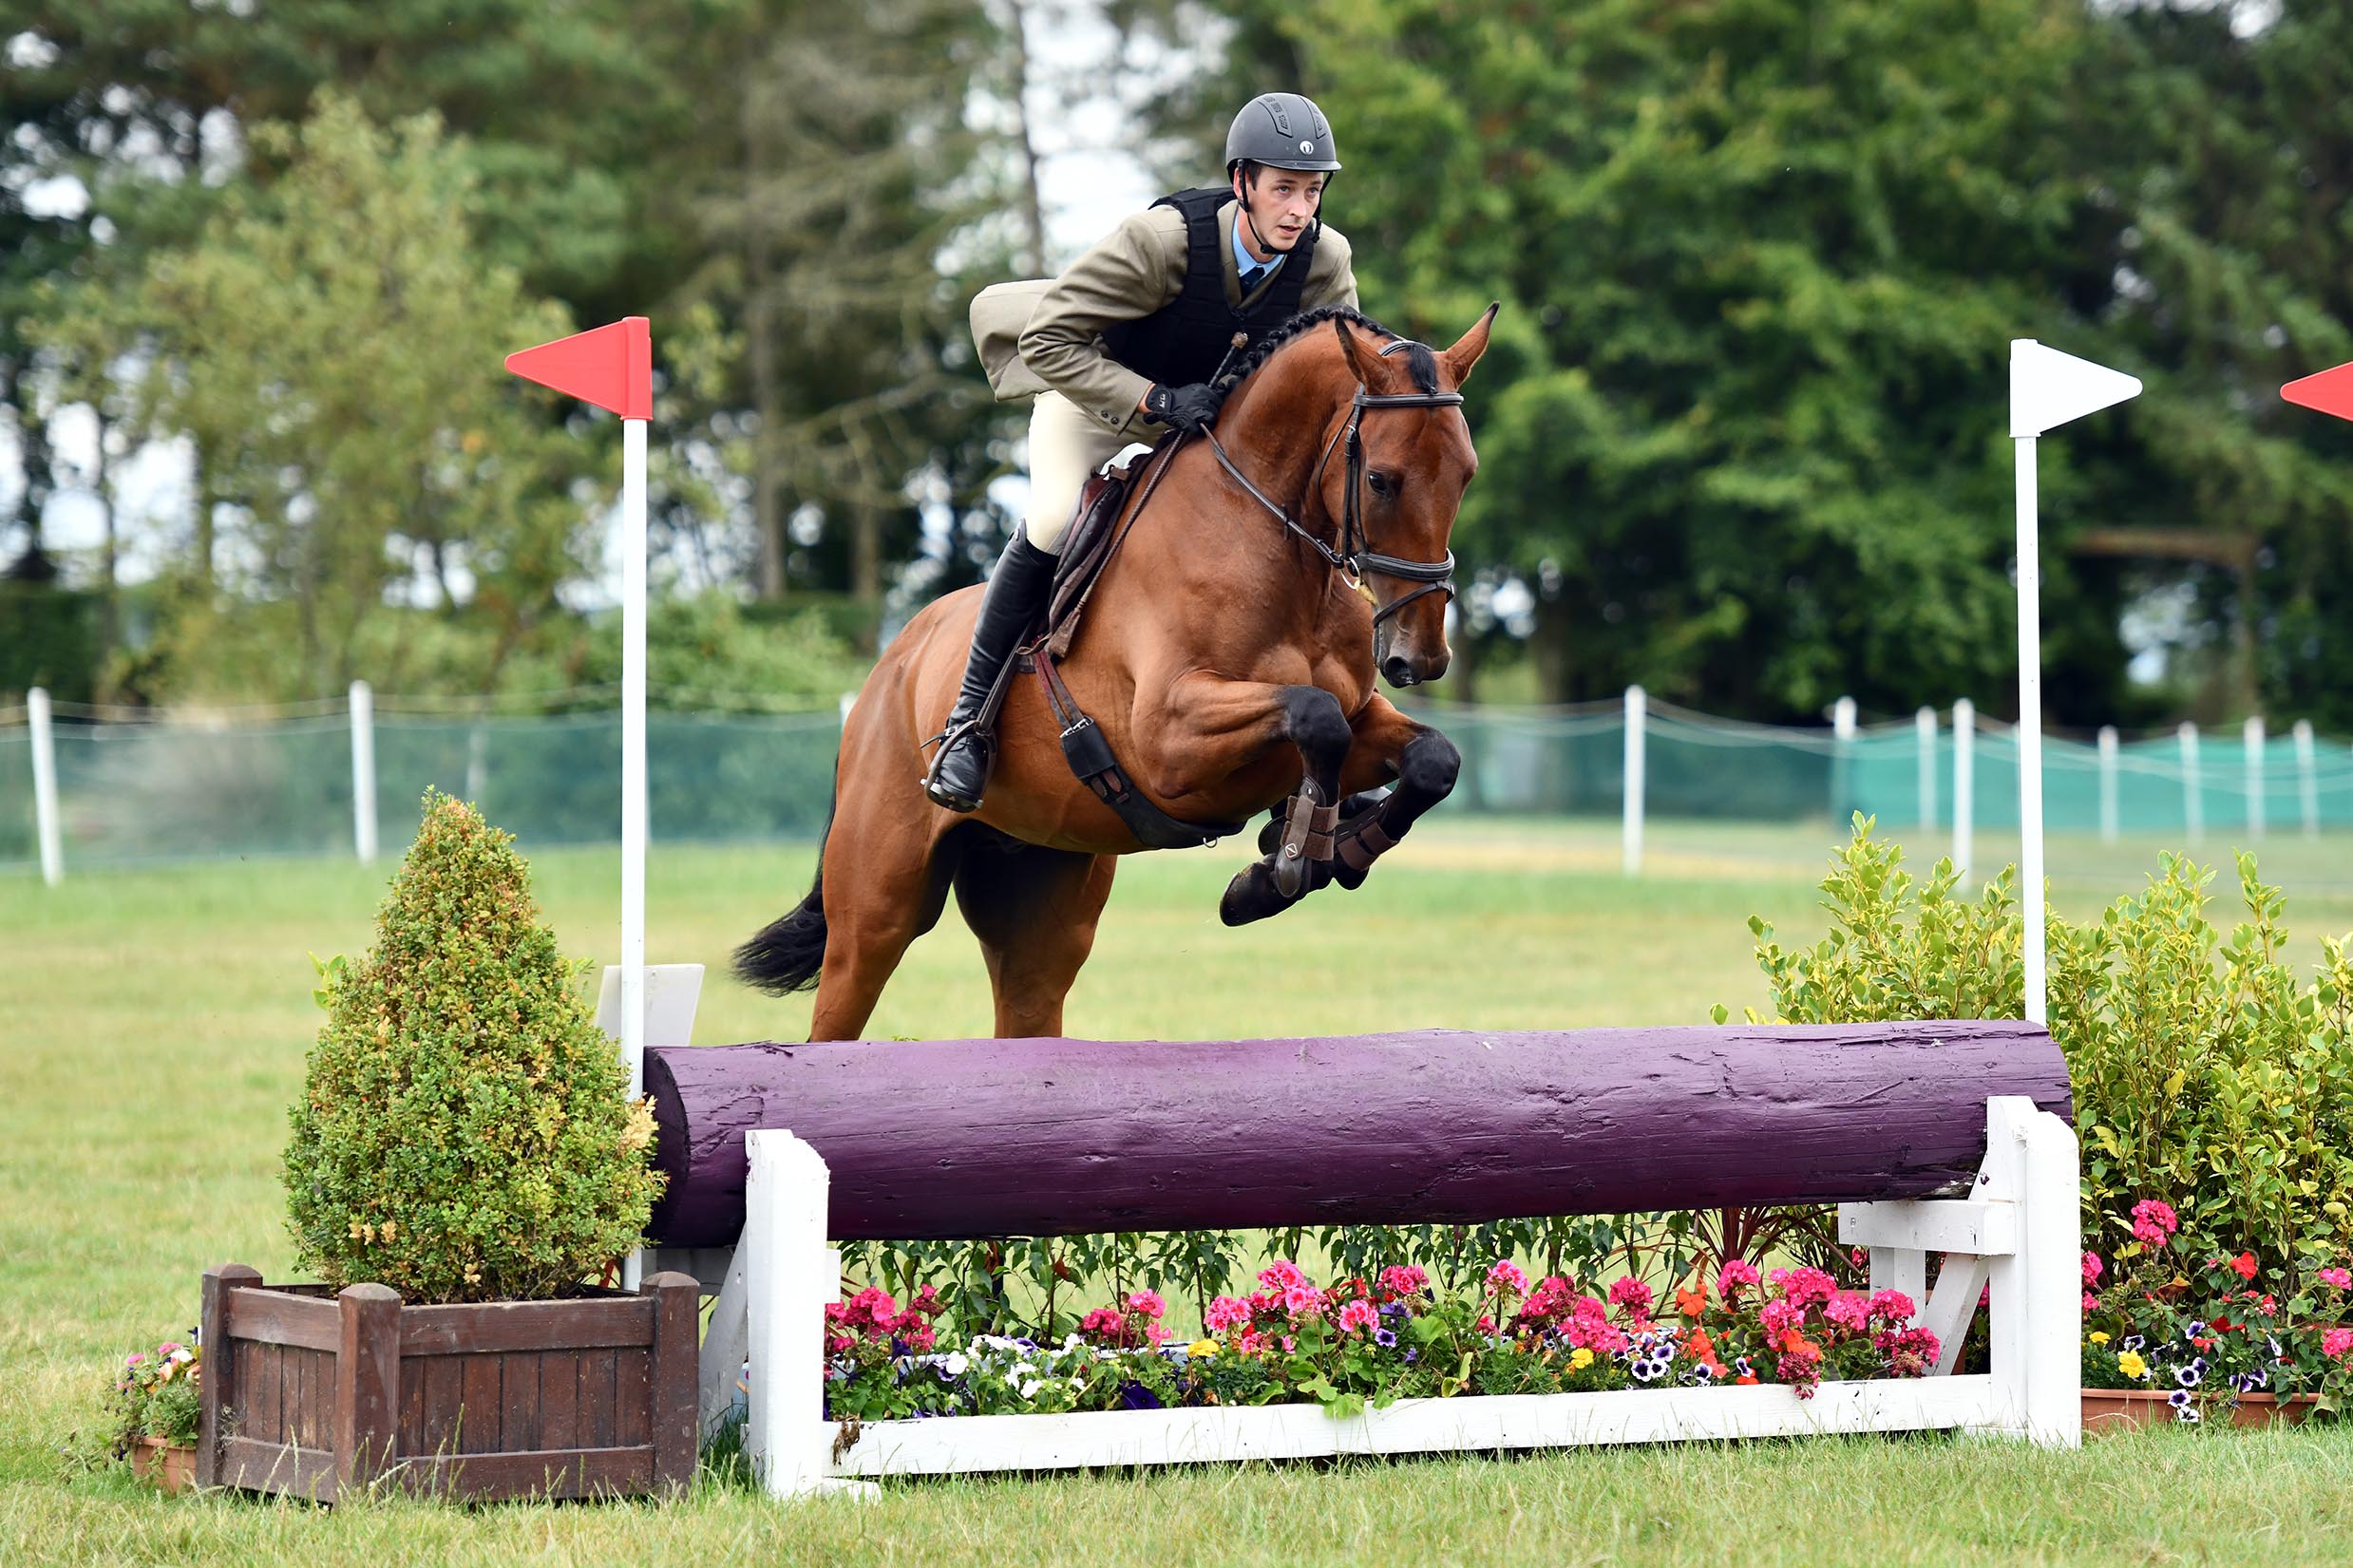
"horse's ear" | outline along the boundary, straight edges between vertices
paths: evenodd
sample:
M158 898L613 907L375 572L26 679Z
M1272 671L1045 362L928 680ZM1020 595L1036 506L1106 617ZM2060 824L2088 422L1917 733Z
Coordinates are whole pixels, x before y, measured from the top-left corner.
M1355 336L1345 319L1335 317L1333 323L1341 345L1346 365L1358 383L1369 390L1373 387L1373 371L1360 353Z
M1466 381L1471 370L1489 345L1490 325L1500 310L1500 301L1490 305L1476 324L1441 356L1452 384L1458 387Z

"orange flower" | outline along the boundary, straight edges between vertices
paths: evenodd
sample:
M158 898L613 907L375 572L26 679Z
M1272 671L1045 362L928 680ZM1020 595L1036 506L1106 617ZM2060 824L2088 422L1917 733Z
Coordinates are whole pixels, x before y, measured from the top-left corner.
M1674 1294L1674 1299L1679 1310L1684 1316L1696 1319L1701 1315L1707 1304L1707 1297L1703 1283L1700 1288L1694 1290L1677 1290Z

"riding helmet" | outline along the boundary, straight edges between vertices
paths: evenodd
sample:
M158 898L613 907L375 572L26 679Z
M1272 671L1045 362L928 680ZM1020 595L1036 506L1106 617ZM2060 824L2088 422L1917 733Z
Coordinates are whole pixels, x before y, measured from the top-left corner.
M1296 171L1331 172L1341 169L1327 120L1313 101L1294 92L1271 92L1253 99L1234 119L1225 142L1225 167L1229 179L1237 165L1245 161Z

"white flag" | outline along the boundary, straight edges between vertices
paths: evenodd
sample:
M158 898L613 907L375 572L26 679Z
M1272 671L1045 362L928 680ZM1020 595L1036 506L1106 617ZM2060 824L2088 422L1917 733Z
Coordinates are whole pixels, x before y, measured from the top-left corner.
M2010 371L2011 436L2037 437L2056 426L2135 397L2142 391L2142 383L2136 378L2049 348L2032 339L2013 340Z

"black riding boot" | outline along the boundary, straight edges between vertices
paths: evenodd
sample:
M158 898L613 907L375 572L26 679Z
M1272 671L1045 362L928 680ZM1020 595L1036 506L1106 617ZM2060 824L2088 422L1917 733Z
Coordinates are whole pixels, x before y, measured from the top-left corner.
M1016 532L1003 552L986 585L958 696L948 716L939 746L924 781L925 793L937 803L955 812L970 812L980 803L995 759L995 737L978 730L980 712L1015 644L1045 607L1058 557L1031 545L1025 532Z

